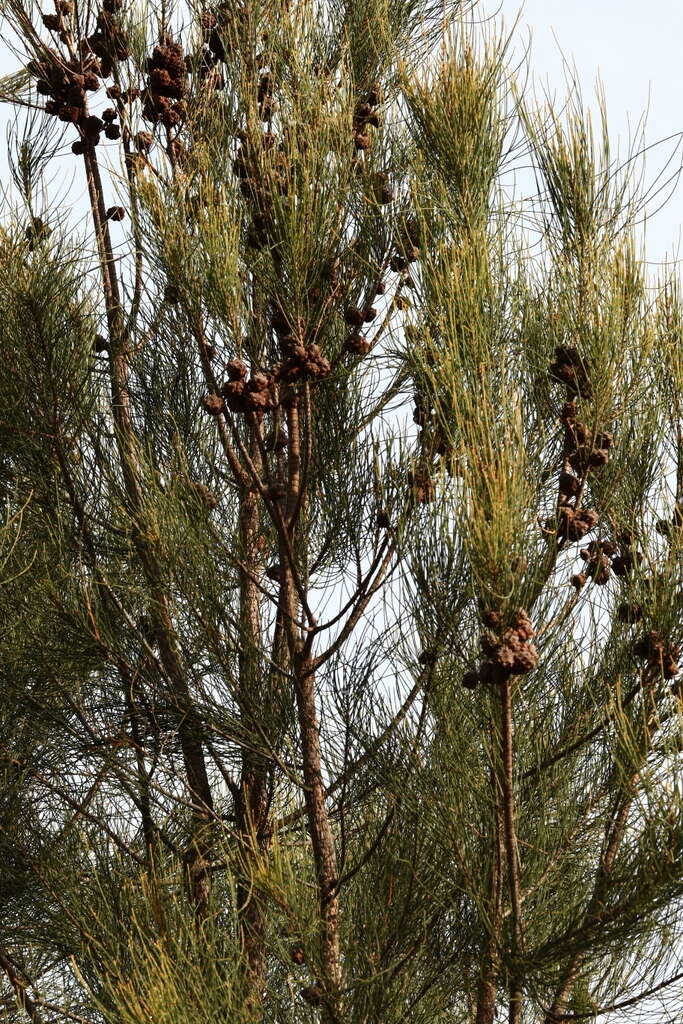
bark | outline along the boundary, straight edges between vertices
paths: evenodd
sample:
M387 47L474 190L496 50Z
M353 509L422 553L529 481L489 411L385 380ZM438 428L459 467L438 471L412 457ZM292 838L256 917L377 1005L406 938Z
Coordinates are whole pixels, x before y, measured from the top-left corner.
M319 728L315 696L315 678L310 660L298 656L295 660L295 682L297 706L301 736L307 815L317 875L322 933L322 958L326 974L325 981L329 994L328 1020L339 1021L339 1004L342 976L339 934L339 905L337 888L338 880L334 839L325 802L325 789L322 776Z
M43 1019L38 1006L26 991L26 986L8 952L0 946L0 966L4 971L13 989L18 1005L27 1015L33 1024L43 1024Z
M475 1024L493 1024L496 1012L497 990L497 979L500 956L500 942L502 918L503 834L503 815L499 788L494 769L491 773L491 787L494 809L494 818L491 839L491 854L489 876L489 898L487 902L488 918L488 933L483 952L482 968L477 990L477 1003Z
M501 681L501 750L502 760L501 787L503 800L504 842L507 866L513 930L513 958L517 958L521 953L523 940L521 913L521 896L519 872L519 859L515 819L514 778L514 739L511 683L509 677ZM510 988L509 1018L510 1024L517 1024L520 1018L523 1001L520 979L512 977Z
M178 731L188 786L193 803L191 840L186 853L189 887L198 917L204 916L207 906L210 874L208 824L213 805L201 738L201 724L190 695L163 582L163 572L153 543L144 537L144 521L143 488L137 455L137 440L131 418L128 378L129 348L105 207L103 188L94 146L87 145L84 157L91 209L97 240L110 344L109 357L113 420L123 476L131 514L138 525L134 539L134 546L150 588L150 614L159 648L161 662L171 682L180 722Z
M302 434L306 434L304 444L310 449L311 422L300 418L298 397L291 396L287 404L288 439L287 492L284 504L283 525L280 530L280 562L282 573L280 595L294 686L302 753L306 813L316 872L321 933L322 1005L324 1020L330 1024L339 1024L342 1018L341 995L343 975L340 949L338 879L335 845L325 798L320 741L320 727L316 703L315 684L316 663L311 651L313 633L298 626L299 611L307 599L300 580L307 580L305 552L297 556L297 534L306 495L302 493L301 460ZM310 610L306 609L307 619L311 620Z
M236 801L237 830L241 840L241 870L237 880L237 895L245 957L244 1000L251 1013L257 1013L260 1006L265 978L265 907L261 896L252 888L250 862L267 848L269 836L267 825L267 765L263 758L253 751L243 747L239 795ZM240 521L241 553L250 574L243 573L240 585L240 621L239 688L242 717L246 729L252 716L262 717L263 693L260 676L260 652L261 636L259 591L254 581L255 570L262 557L259 550L260 518L259 501L256 489L244 487L241 496ZM256 466L260 469L257 440L252 433L251 456Z

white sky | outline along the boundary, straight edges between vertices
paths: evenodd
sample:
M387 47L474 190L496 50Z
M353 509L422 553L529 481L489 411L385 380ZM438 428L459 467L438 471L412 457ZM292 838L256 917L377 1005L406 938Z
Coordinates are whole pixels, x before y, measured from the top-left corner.
M538 85L547 84L560 100L565 91L563 60L575 66L586 104L592 107L598 75L604 87L611 138L623 154L628 150L629 135L635 135L641 115L647 110L646 139L648 146L683 131L683 3L679 0L526 0L522 8L522 0L481 0L481 10L487 14L498 13L510 29L521 8L522 14L516 33L520 50L531 34L531 70ZM678 188L664 210L654 213L661 200L652 204L652 217L647 226L647 256L652 261L662 260L679 249L683 216L683 187ZM646 179L650 183L664 166L678 142L678 138L654 147L646 158ZM674 156L669 174L683 161L681 149Z

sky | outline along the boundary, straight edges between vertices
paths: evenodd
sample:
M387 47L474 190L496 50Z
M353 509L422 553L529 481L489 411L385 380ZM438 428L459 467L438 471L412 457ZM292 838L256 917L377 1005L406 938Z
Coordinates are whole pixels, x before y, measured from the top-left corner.
M521 19L516 32L518 53L531 40L530 64L537 88L545 84L559 101L565 92L565 64L573 65L587 105L594 107L595 86L599 76L604 89L611 139L626 154L630 138L637 136L640 117L647 111L645 142L651 147L646 158L646 181L652 182L673 155L668 177L683 163L683 151L678 133L683 132L683 4L678 0L528 0L521 6L520 0L482 0L480 6L487 15L499 15L510 29L521 9ZM683 258L683 187L681 183L664 209L656 212L663 196L651 203L646 231L646 254L653 264L675 254Z

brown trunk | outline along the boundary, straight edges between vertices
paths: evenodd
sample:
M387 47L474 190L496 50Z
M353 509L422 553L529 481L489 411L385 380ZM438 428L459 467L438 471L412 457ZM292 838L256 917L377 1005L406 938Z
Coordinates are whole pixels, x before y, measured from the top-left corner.
M511 683L508 677L501 681L501 787L503 802L504 842L507 864L513 933L513 958L518 958L522 949L521 894L517 837L516 832L514 786L514 738ZM509 1001L509 1024L518 1024L522 1012L523 996L519 978L513 977L510 984Z
M4 948L0 947L0 966L5 973L13 989L18 1006L25 1012L33 1024L43 1024L43 1018L37 1004L27 993L26 986L9 954Z
M302 422L299 412L299 397L291 394L287 403L287 422L289 439L287 469L287 493L283 511L283 526L280 530L280 560L281 570L280 605L285 630L294 685L302 753L306 813L316 872L321 930L322 998L323 1019L330 1024L339 1024L342 1018L341 995L343 975L340 949L338 884L335 845L326 804L321 760L320 733L315 694L315 663L310 648L310 635L297 622L306 598L305 585L307 570L305 554L297 557L297 526L306 501L302 489L301 462L302 435L307 436L310 448L310 422Z
M266 823L267 809L267 766L262 756L243 747L239 797L236 802L236 816L237 830L241 838L240 872L237 879L237 893L241 929L246 961L243 981L245 1006L254 1017L258 1016L265 980L265 909L262 898L253 888L250 861L265 851L269 837ZM259 502L256 490L244 487L241 497L240 520L241 556L251 574L243 573L240 586L240 627L239 684L241 713L246 730L254 717L262 718L264 692L261 676L261 651L260 594L252 578L262 558L259 548L260 518ZM249 453L255 466L261 471L261 460L253 426Z
M173 688L175 702L180 713L179 735L187 781L193 803L192 836L186 855L190 891L197 915L202 917L207 907L210 872L208 860L208 819L214 809L201 740L201 724L192 704L165 591L162 584L163 574L153 543L144 539L144 514L143 491L137 455L137 440L131 419L128 381L129 340L126 333L104 201L104 194L94 146L87 145L84 157L91 208L98 246L110 344L109 359L113 418L117 445L131 514L138 523L135 539L135 548L150 587L150 612L159 648L160 660Z
M483 953L483 963L477 993L476 1024L494 1024L497 995L497 976L499 968L502 896L503 852L502 836L504 827L500 793L495 772L492 768L491 773L491 789L495 814L491 843L491 860L489 876L488 923L488 934Z
M328 1020L339 1021L339 1005L342 975L339 935L339 907L336 887L338 881L334 840L325 801L325 790L322 776L318 718L315 697L315 677L309 660L296 657L295 662L295 680L297 707L301 734L306 803L309 832L311 837L318 884L322 930L322 958L326 975L325 980L328 991Z

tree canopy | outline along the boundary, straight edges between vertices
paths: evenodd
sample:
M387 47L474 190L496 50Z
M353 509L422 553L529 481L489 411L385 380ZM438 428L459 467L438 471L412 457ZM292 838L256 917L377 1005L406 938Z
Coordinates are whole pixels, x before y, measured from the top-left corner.
M310 1024L541 1024L636 1016L653 996L672 1020L680 1012L683 807L681 802L683 589L683 318L677 274L648 275L638 225L647 195L638 154L611 151L604 112L595 124L575 82L560 106L538 101L504 34L457 0L240 0L207 6L61 0L47 13L25 0L2 0L5 34L17 66L0 83L0 98L17 109L0 242L0 991L2 1020L43 1024Z

